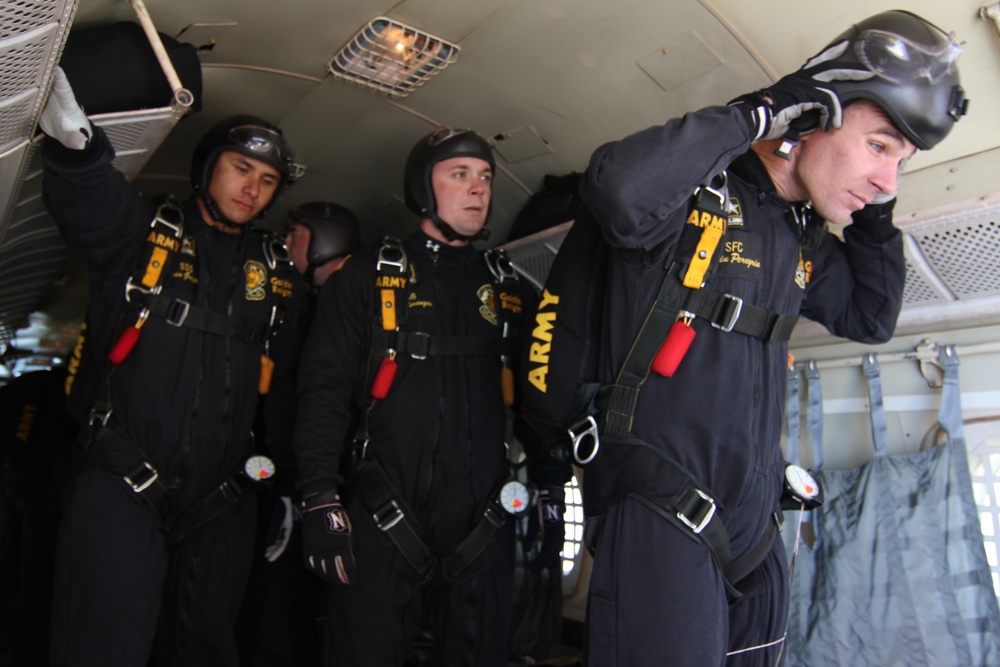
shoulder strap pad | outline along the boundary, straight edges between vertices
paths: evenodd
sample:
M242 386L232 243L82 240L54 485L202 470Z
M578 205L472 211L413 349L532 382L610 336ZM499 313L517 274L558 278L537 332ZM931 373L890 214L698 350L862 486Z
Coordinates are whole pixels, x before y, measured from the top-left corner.
M127 302L132 303L133 297L140 294L145 295L159 293L163 279L170 274L175 256L182 249L184 233L184 218L183 209L172 196L167 196L160 202L151 221L144 248L138 256L132 273L127 280L125 294Z

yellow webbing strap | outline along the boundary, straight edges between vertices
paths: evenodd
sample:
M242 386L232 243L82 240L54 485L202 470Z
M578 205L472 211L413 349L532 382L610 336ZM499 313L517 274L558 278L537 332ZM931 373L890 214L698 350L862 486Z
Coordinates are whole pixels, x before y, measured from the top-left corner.
M391 288L384 288L380 290L381 296L382 328L386 331L393 331L397 328L396 313L396 290Z
M152 289L158 285L164 268L169 257L169 253L167 249L157 245L153 249L148 263L141 281L142 286Z
M703 228L701 236L683 281L683 286L694 289L700 289L704 283L706 275L710 267L716 248L724 233L724 229L710 224Z

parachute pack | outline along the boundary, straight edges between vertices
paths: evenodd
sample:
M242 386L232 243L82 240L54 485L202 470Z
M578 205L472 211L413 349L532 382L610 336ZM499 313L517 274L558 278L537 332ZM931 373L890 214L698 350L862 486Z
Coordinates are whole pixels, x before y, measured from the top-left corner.
M597 343L600 338L607 264L610 250L595 219L585 207L579 206L574 224L567 234L551 267L541 294L529 345L522 350L517 379L521 408L514 430L532 462L532 477L537 481L540 474L552 483L564 484L570 477L569 439L567 429L591 413L597 389Z

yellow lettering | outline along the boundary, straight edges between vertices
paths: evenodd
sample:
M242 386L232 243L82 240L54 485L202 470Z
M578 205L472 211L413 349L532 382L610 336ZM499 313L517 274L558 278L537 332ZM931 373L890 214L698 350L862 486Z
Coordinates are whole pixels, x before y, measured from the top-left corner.
M514 313L520 313L522 309L522 301L519 296L503 292L500 294L501 302L501 307Z
M560 297L556 295L551 294L547 289L543 289L542 299L539 305L539 310L543 309L548 306L558 304Z
M706 211L702 211L699 219L693 223L703 228L709 227L724 231L726 222L723 218L714 215ZM692 216L696 215L697 211L693 211Z
M402 289L406 287L406 278L393 276L377 276L375 286L381 288L391 288Z
M551 332L557 317L556 312L542 312L536 312L536 326L532 332L532 337L536 340L529 346L529 361L540 365L532 369L528 373L529 382L543 393L547 391L547 386L546 382L551 344L553 337ZM543 290L543 296L539 308L559 304L559 297L551 294L547 290Z
M68 397L71 392L73 383L80 366L82 358L85 340L86 324L84 323L78 336L67 366L67 374L64 385L64 392Z
M556 319L557 315L551 312L547 313L538 312L535 317L537 325L531 334L535 339L543 341L551 342L552 338L551 330Z
M723 231L725 231L727 223L726 219L706 211L692 210L685 223L703 228L709 227Z
M730 258L730 262L738 264L742 264L749 267L759 269L761 266L761 261L744 257L739 254L734 252Z
M289 298L292 296L293 288L291 281L274 276L271 276L271 282L272 292L282 297Z
M177 251L180 247L180 243L176 238L152 231L151 231L146 241L153 243L154 245L168 249L172 251Z
M529 349L529 361L544 364L549 363L549 357L548 357L551 347L551 343L543 343L533 342Z
M546 383L548 368L547 366L541 366L532 370L528 374L529 382L544 394L547 390L547 385Z

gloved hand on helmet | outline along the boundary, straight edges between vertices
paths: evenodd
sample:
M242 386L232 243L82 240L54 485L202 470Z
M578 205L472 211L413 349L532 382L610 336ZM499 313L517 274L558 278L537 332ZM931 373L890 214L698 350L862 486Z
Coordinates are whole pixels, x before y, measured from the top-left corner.
M54 71L52 88L39 120L39 126L45 134L55 139L68 149L79 150L85 148L93 134L90 121L77 101L71 86L62 68L57 66Z
M852 213L852 234L859 235L869 242L881 244L888 242L900 232L893 224L893 211L896 201L894 192L890 195L880 195L862 209Z
M729 103L743 112L755 141L766 141L784 138L792 129L798 135L819 127L825 130L842 127L842 107L837 95L828 83L832 81L867 80L875 76L873 72L858 65L835 62L849 46L849 42L845 40L829 47L811 59L799 70L787 75L771 86L736 98Z
M527 531L524 539L526 551L532 549L537 545L537 551L533 558L529 558L529 571L537 573L557 563L565 541L565 525L564 521L565 503L565 493L563 487L544 487L540 489L535 511L530 515Z
M350 520L338 494L333 489L305 496L300 507L303 538L303 558L306 568L327 581L339 584L348 585L357 570L352 549Z

